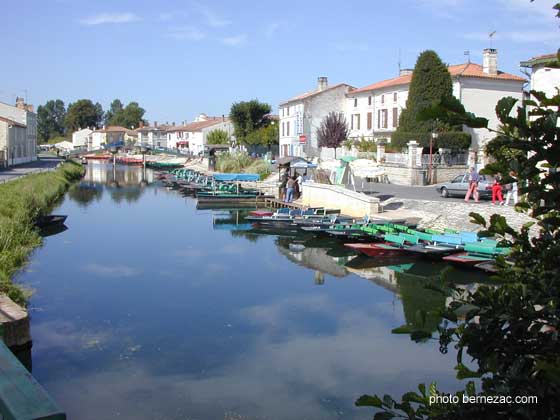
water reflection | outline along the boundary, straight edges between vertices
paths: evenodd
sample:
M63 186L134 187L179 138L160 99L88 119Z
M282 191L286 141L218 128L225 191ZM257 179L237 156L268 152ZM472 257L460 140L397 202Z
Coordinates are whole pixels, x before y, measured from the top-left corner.
M408 337L391 334L391 329L406 323L414 323L417 310L442 305L419 285L435 281L445 267L424 266L417 261L384 260L385 267L376 260L360 258L336 241L321 240L309 235L269 235L254 229L244 221L245 211L197 211L194 201L153 183L143 189L138 183L138 167L115 167L96 163L89 166L87 180L55 212L69 215L70 229L62 235L46 238L45 246L37 250L21 281L37 290L31 301L34 345L34 374L68 413L68 418L83 420L113 418L142 420L155 419L370 419L372 412L354 407L355 398L367 392L402 394L421 382L436 380L442 388L451 391L460 387L453 376L453 357L440 355L434 343L413 344ZM133 199L123 206L114 192L131 191ZM439 322L431 318L427 329Z

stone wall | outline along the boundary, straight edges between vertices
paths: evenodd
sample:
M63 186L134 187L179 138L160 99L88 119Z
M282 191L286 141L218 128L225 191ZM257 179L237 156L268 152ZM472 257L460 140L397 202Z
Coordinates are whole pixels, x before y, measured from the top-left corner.
M340 209L343 214L355 217L363 217L366 215L372 215L380 212L379 199L349 190L343 187L331 185L309 182L305 182L303 185L301 201L303 205L308 206Z
M428 173L427 168L420 167L410 168L400 165L387 163L381 166L386 172L388 182L397 185L426 185L426 181ZM466 166L452 166L448 167L444 166L435 167L433 176L434 184L448 181L458 175L467 172L468 167Z

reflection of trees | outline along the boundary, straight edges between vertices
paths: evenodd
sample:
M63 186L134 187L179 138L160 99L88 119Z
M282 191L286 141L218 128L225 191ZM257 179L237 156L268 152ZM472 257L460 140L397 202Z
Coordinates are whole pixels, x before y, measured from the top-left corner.
M256 242L262 237L262 235L254 233L249 230L250 231L235 230L231 230L230 232L232 237L239 238L244 238L251 242L255 243Z
M443 287L444 283L443 277L445 269L441 272L433 270L441 270L445 266L439 265L432 265L431 273L426 272L427 265L419 264L414 264L410 270L403 272L395 272L396 276L399 293L401 297L405 319L407 324L417 330L432 332L436 330L442 319L439 313L445 309L446 296L439 292L427 288L430 286Z
M93 183L85 183L83 182L79 184L72 187L68 192L68 197L82 207L86 207L90 205L94 200L99 201L103 194L103 188L100 186Z
M115 189L110 189L110 193L112 200L118 203L122 202L124 200L129 203L137 202L143 193L145 191L139 187L137 188Z

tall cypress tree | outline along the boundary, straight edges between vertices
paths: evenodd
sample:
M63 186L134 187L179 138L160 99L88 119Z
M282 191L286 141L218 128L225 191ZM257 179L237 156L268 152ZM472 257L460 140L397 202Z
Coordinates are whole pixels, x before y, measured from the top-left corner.
M406 108L402 112L399 119L399 125L397 129L397 133L428 133L432 131L433 127L433 121L420 121L418 118L421 111L432 106L435 103L441 103L443 100L450 101L453 96L451 76L446 65L442 62L437 53L431 50L428 50L421 53L418 58L413 72L406 104Z

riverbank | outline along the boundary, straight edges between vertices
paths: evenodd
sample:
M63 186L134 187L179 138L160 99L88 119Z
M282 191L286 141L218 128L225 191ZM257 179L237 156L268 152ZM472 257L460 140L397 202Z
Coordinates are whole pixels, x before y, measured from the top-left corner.
M30 253L43 242L34 224L37 217L47 214L52 205L63 196L72 182L81 178L85 169L79 164L72 161L68 161L55 170L47 173L32 174L5 184L0 185L0 293L7 294L13 301L25 307L28 295L22 287L12 281L13 275L24 266Z

